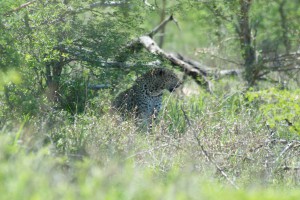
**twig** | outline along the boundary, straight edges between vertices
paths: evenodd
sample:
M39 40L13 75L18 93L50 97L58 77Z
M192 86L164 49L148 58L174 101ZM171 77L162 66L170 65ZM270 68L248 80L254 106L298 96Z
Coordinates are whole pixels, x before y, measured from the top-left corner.
M196 68L200 70L203 74L207 75L216 76L234 75L239 75L243 73L243 70L241 69L226 69L222 70L210 67L207 66L200 62L186 57L178 53L174 53L173 55L182 60L186 62Z
M8 16L13 13L16 12L17 12L22 9L36 2L36 0L32 0L32 1L25 3L18 7L5 13L4 16Z
M297 65L293 67L265 67L265 71L262 71L262 73L258 75L258 78L262 77L272 72L285 72L297 70L300 70L300 66L298 65Z
M167 23L171 21L173 21L173 15L170 16L166 19L163 21L149 33L147 34L151 39L158 31L159 33L159 30L166 26Z
M278 162L278 161L287 151L293 147L296 143L297 142L293 141L291 142L287 145L286 146L281 152L277 158L276 157L275 163Z
M146 154L144 153L149 153L157 149L159 149L170 145L168 144L163 144L157 147L154 147L150 149L138 152L129 156L124 159L127 160L133 157L135 157L139 155Z
M226 179L229 183L237 189L239 189L239 188L229 177L222 169L219 165L212 160L212 158L210 158L207 152L204 148L202 144L201 143L200 139L197 137L196 132L194 132L194 136L197 141L197 142L200 147L203 154L209 162L213 164L217 169Z
M92 85L90 84L86 87L89 89L94 90L107 89L111 87L111 85L109 84L104 84Z
M287 151L291 148L293 147L295 148L300 146L300 141L296 140L292 140L290 141L283 139L268 139L263 142L259 144L255 147L252 148L248 151L253 152L255 152L261 148L268 146L272 144L275 145L275 144L279 144L286 145L286 147L282 150L280 154L276 159L274 162L274 163L278 162L278 161L283 155Z
M196 131L193 131L194 138L195 138L202 152L202 153L210 163L212 163L217 169L234 188L239 189L239 188L229 177L220 166L216 163L214 161L208 154L197 135L196 136ZM181 106L181 109L184 115L185 119L186 119L189 126L191 126L190 120L189 119L187 115L186 114L185 109L184 111L183 106Z
M224 61L226 62L235 64L239 66L243 66L243 64L233 60L221 57L218 56L213 54L209 54L210 56Z
M181 109L184 115L185 119L187 122L189 127L191 127L191 123L187 115L186 114L185 109L184 111L183 105L181 105Z
M266 144L271 143L273 144L276 143L286 144L290 142L289 141L285 139L272 139L270 140L266 140L265 142ZM294 143L292 142L296 143L299 143L300 145L300 141L296 140L291 140L290 143Z

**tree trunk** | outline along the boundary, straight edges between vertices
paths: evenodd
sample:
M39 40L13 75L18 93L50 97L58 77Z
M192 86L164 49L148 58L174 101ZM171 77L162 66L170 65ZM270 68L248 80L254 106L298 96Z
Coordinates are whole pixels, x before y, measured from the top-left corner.
M62 57L59 61L48 63L46 65L46 79L47 89L46 94L49 101L54 102L58 102L59 100L59 94L60 78L64 64Z
M243 60L244 58L245 74L245 78L247 81L249 86L254 85L256 80L256 76L258 75L258 69L256 69L255 64L255 51L253 46L252 45L251 30L249 22L249 13L251 5L251 0L240 0L240 12L238 24L239 25L237 30L239 35L242 54Z
M279 10L281 21L282 35L284 46L285 46L286 54L289 54L291 47L291 45L287 34L288 32L288 28L287 23L286 14L284 10L284 6L286 2L286 0L282 0L279 5Z
M160 48L162 48L164 41L165 27L164 25L161 29L160 33L161 33L158 44ZM166 0L162 0L162 5L161 18L161 22L163 22L165 20L166 10L165 11L166 7Z

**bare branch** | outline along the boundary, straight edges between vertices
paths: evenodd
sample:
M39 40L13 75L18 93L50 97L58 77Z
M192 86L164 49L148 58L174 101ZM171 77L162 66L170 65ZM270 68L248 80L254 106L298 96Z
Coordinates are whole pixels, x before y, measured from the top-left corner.
M88 89L95 90L106 89L111 87L111 85L109 84L103 84L93 85L89 84L88 87Z
M211 84L210 82L204 73L200 70L196 68L182 60L178 59L177 57L172 54L164 52L156 43L153 39L148 36L141 36L139 39L139 43L143 45L149 52L155 55L158 55L165 59L170 61L173 64L180 67L186 74L191 76L198 84L205 85L208 91L212 92ZM201 77L204 81L204 83L199 80Z
M198 61L193 60L182 55L178 53L177 53L173 55L175 55L175 56L191 65L196 68L200 70L203 74L217 77L229 75L240 75L245 70L237 69L230 69L220 70L215 68L209 67Z
M154 147L150 149L138 152L132 155L130 155L124 159L127 160L137 156L145 154L149 154L153 152L155 150L163 148L169 146L169 144L162 144L162 145L155 147Z
M281 152L279 156L276 158L275 163L279 161L278 160L282 157L283 157L284 154L296 144L296 141L293 141L288 144L286 146Z
M225 178L232 186L234 186L235 189L239 189L239 188L229 177L219 165L212 160L205 149L204 148L204 147L201 142L199 138L197 137L196 132L194 132L194 136L197 141L198 145L199 145L201 150L203 154L209 162L213 164L217 169Z
M170 61L174 65L179 66L186 74L190 76L200 85L204 85L209 92L212 92L212 84L208 77L208 76L212 76L217 77L229 75L237 75L242 74L243 70L236 69L220 70L208 67L201 63L185 57L180 54L176 53L168 53L162 50L152 38L159 30L165 26L168 22L173 21L178 25L177 21L176 21L172 15L166 19L159 25L152 30L152 31L145 35L135 39L128 43L120 52L116 59L122 61L126 58L128 54L133 53L139 52L144 48L154 55L157 55L165 59Z
M272 72L285 72L297 70L300 70L300 66L298 65L291 67L285 66L287 67L265 67L265 70L260 73L257 77L260 79L264 76Z
M156 27L149 33L147 35L151 38L160 30L165 27L168 22L173 21L173 15L169 16L168 18L161 22L161 24L160 24Z
M8 16L15 12L17 12L22 9L25 8L30 5L36 2L38 0L33 0L31 1L26 3L21 5L21 6L18 7L12 10L7 12L7 13L4 14L4 16Z
M300 52L293 52L286 54L282 54L278 55L275 59L274 57L270 58L263 58L263 63L275 62L273 61L275 60L281 62L285 62L290 61L297 62L295 63L299 62L300 58Z

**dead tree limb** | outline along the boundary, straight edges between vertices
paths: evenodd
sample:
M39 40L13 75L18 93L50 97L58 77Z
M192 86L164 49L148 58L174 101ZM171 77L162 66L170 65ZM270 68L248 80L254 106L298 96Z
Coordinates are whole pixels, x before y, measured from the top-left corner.
M142 48L142 46L140 44L139 38L135 38L126 45L121 51L120 55L118 55L116 60L119 60L124 58L127 53L131 53L140 51ZM144 35L147 36L151 38L153 38L153 36L166 26L166 24L170 22L171 21L173 21L177 26L179 29L178 23L175 18L174 18L173 15L170 16L164 20L157 26L152 30L148 33Z
M180 59L179 59L175 56L173 54L167 53L160 48L153 39L148 36L141 36L138 41L141 45L151 53L155 55L161 56L163 58L170 61L173 65L179 66L185 73L193 78L198 84L205 85L207 90L211 92L211 84L206 75L204 72L194 67L188 63Z
M212 84L210 80L209 81L209 76L215 77L219 77L229 75L240 75L243 71L238 69L222 70L217 70L213 68L208 67L201 63L185 57L180 54L176 53L169 53L162 50L152 38L157 33L164 27L165 27L167 23L173 21L177 26L179 28L178 24L175 18L171 15L163 21L156 27L153 30L146 34L133 40L127 44L124 48L122 48L119 54L116 58L117 61L121 62L125 60L128 55L141 51L143 49L145 49L152 54L159 56L165 60L169 60L172 65L179 66L182 71L186 74L191 77L200 85L205 86L208 91L212 93Z
M182 60L187 63L191 65L195 68L199 69L201 72L207 76L219 77L231 75L235 75L234 76L242 74L244 70L240 69L226 69L220 70L215 68L209 67L204 64L199 62L200 61L193 60L182 55L178 53L175 53L174 56L175 56L181 60Z

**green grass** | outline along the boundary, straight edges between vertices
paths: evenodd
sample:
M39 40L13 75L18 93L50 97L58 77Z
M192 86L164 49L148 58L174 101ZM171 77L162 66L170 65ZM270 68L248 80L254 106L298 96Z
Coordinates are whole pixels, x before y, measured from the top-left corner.
M300 195L299 185L300 181L300 176L297 170L299 161L298 150L299 143L284 151L290 141L286 140L282 141L276 133L272 135L259 112L256 108L248 104L240 93L234 93L225 97L209 95L202 93L201 97L193 97L181 99L173 95L165 98L162 114L149 135L139 129L131 121L120 122L114 114L97 114L97 106L93 105L82 115L71 116L65 112L49 112L36 117L22 117L18 120L3 119L4 125L0 133L0 199L203 199L207 200L222 199L235 200L246 199L253 200L298 199ZM104 101L101 106L109 104Z

